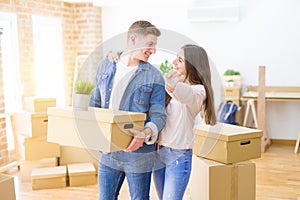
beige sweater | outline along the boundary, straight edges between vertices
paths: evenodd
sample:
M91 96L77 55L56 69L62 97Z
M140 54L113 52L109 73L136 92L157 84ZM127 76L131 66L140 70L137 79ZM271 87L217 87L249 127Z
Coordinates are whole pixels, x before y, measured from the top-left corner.
M195 118L202 108L203 102L206 98L206 94L205 89L203 85L189 85L181 82L177 84L173 93L169 93L172 98L166 109L167 119L166 124L159 136L159 144L165 146L176 149L191 149L193 146L194 138L194 134L193 130Z

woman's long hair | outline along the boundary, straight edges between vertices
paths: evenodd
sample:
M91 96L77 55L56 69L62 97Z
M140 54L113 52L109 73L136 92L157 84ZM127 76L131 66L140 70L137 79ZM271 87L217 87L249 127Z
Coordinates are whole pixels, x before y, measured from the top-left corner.
M204 103L204 110L205 124L215 125L217 120L216 116L214 102L214 96L211 81L211 74L208 57L206 51L201 47L196 45L188 44L182 47L184 54L185 63L186 69L186 75L185 79L192 85L199 84L203 85L205 89L206 93L206 99ZM169 102L169 97L167 97L166 102Z

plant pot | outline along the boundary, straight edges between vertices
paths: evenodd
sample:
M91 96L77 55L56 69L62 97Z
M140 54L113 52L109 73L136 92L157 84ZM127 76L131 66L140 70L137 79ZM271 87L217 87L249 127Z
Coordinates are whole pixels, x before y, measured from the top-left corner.
M72 105L73 103L73 108L77 110L88 110L89 100L90 102L90 96L92 95L82 94L76 94L76 92L73 96L73 100Z
M234 82L232 81L227 81L226 83L225 81L225 86L228 87L233 87L234 86Z
M227 87L242 87L242 79L241 75L226 75L222 76L222 81L226 88ZM227 84L226 82L231 82L228 80L232 80L233 81L233 85L232 85L229 83Z

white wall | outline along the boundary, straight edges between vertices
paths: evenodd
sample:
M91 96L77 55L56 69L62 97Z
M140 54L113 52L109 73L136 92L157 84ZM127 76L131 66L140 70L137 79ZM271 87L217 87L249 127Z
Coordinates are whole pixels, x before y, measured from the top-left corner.
M187 18L187 7L192 5L192 1L188 1L186 5L175 0L175 4L164 5L144 3L141 1L119 6L104 6L102 11L103 29L103 36L105 41L116 35L126 32L129 26L135 21L141 19L147 20L162 29L172 30L175 34L182 35L196 42L205 48L221 76L227 68L232 68L240 71L244 81L244 86L249 85L257 85L258 81L258 65L266 65L266 85L273 86L300 86L300 58L299 54L300 42L300 0L239 0L239 20L236 22L197 22L191 23ZM267 123L270 137L274 139L296 139L300 128L300 102L274 102L267 105ZM165 38L162 34L159 43L166 39L170 43L178 43L176 37Z

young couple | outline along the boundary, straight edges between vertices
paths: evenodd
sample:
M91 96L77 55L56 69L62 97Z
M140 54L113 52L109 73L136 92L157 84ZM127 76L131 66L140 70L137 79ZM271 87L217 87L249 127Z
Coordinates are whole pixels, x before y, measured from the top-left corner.
M99 200L113 200L118 199L118 195L125 177L128 182L130 195L132 200L148 200L150 188L152 169L156 189L159 199L168 200L182 199L190 176L192 157L193 137L194 139L193 129L195 117L201 112L205 119L205 123L213 125L217 122L214 107L214 101L211 80L210 68L207 55L204 49L196 45L186 45L181 48L176 59L173 61L174 69L162 77L161 72L153 66L147 62L149 57L156 52L157 39L161 33L154 25L146 21L136 21L129 27L127 38L127 45L118 62L106 58L100 62L96 76L96 85L90 101L90 106L120 110L146 113L147 117L143 130L130 130L133 136L131 143L125 150L111 153L102 152L98 170Z

